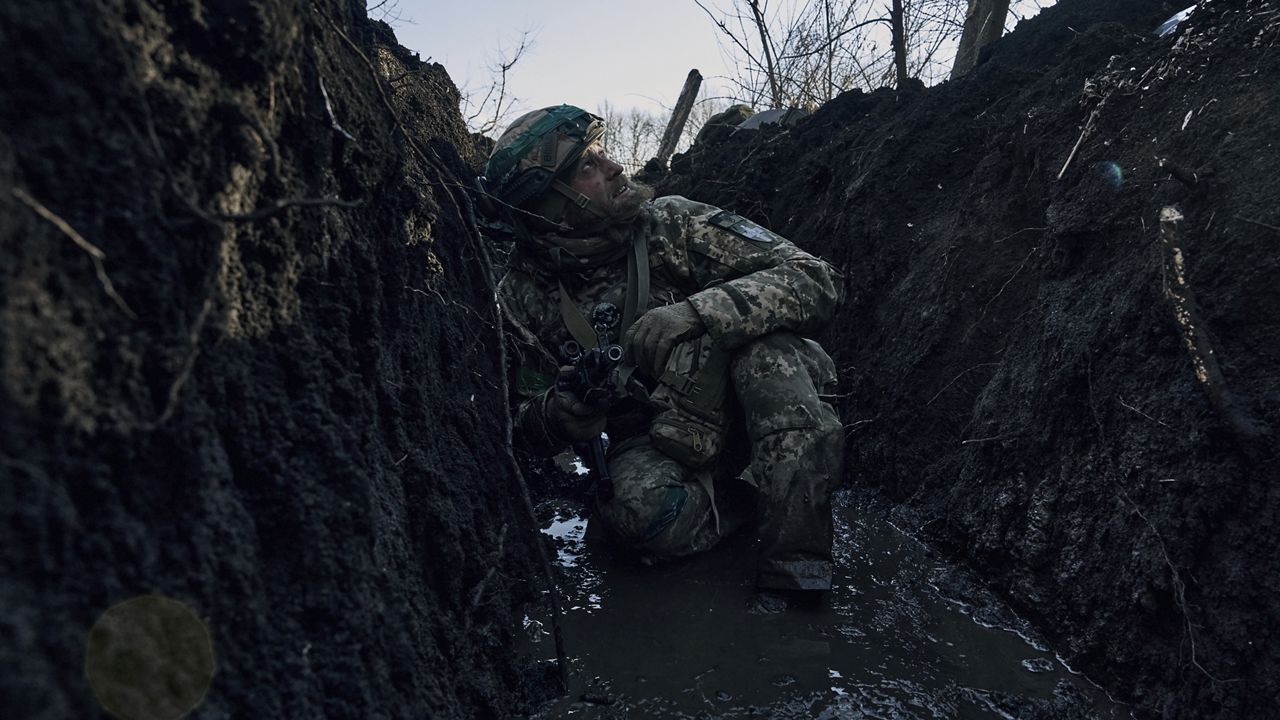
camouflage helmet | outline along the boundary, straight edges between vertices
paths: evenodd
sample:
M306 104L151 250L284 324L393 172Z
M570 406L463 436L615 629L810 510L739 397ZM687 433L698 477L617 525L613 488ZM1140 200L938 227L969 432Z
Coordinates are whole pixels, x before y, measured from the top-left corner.
M484 168L484 175L491 192L502 201L512 206L528 208L550 189L554 189L580 208L593 210L587 197L574 190L558 176L575 164L589 146L604 136L604 123L601 118L580 108L568 105L559 105L529 112L513 122L498 140Z

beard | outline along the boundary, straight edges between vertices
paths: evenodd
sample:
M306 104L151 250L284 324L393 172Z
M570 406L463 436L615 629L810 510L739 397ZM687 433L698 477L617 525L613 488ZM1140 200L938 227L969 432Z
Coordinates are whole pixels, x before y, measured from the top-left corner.
M613 198L610 205L603 209L603 217L572 205L566 211L564 221L574 229L574 234L582 234L596 232L611 225L627 222L634 218L645 203L653 199L655 193L654 188L624 176L622 182L627 191Z

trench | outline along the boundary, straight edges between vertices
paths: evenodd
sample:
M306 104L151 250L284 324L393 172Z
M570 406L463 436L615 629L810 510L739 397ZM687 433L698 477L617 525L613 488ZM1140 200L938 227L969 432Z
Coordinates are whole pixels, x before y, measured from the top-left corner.
M587 533L589 521L577 504L559 498L538 506L542 529L555 546L564 611L560 622L573 673L569 692L538 710L535 718L897 718L1128 717L1128 710L1064 665L1035 631L979 586L976 580L894 526L862 490L844 489L835 496L835 586L819 604L774 615L751 612L753 550L750 530L727 539L709 553L649 568L617 554ZM522 651L548 660L554 655L546 617L525 616Z

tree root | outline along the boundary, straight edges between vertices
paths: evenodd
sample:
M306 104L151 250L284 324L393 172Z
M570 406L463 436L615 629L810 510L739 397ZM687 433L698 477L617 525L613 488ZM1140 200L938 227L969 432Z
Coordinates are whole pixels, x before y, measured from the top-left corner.
M1183 213L1175 206L1165 206L1160 213L1160 236L1165 249L1165 268L1172 281L1166 285L1165 295L1173 307L1175 319L1190 357L1195 375L1214 409L1230 428L1246 454L1253 460L1258 460L1259 443L1270 434L1267 428L1254 419L1233 394L1227 384L1219 363L1219 355L1186 277L1183 243Z
M367 66L379 91L384 106L409 147L425 166L429 167L437 177L434 181L451 200L452 208L461 227L476 246L482 262L482 273L490 290L497 338L497 362L501 379L501 403L504 409L504 454L509 470L518 487L520 498L534 532L538 534L538 524L528 486L514 453L514 422L509 403L508 357L501 305L498 301L491 256L480 232L473 205L465 187L448 179L451 175L433 150L429 155L406 129L383 87L381 75L366 54L329 17L323 17L331 28ZM568 689L569 665L560 624L560 604L558 590L545 544L540 536L534 539L546 584L560 681L564 690ZM460 195L454 193L455 187L463 191Z
M137 319L137 315L118 293L106 272L104 264L105 253L82 236L63 219L51 211L21 188L14 187L11 192L15 197L43 219L49 222L88 254L93 261L99 282L107 296L131 319Z

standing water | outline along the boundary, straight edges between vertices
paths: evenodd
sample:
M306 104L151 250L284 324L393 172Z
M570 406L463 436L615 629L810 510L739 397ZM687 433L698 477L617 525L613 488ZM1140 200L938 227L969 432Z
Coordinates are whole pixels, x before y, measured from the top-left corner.
M882 518L840 493L836 503L835 586L820 604L776 614L751 613L753 552L750 532L728 539L707 554L650 568L617 556L601 543L585 543L586 521L572 504L559 500L543 505L544 529L557 546L563 609L561 624L573 675L570 693L539 710L539 718L1122 718L1129 713L1059 662L1031 629L989 597L978 604L948 599L968 594L976 585ZM545 618L525 620L534 655L554 655Z

